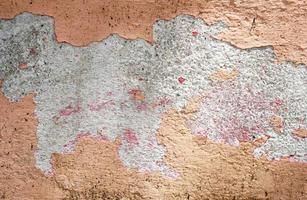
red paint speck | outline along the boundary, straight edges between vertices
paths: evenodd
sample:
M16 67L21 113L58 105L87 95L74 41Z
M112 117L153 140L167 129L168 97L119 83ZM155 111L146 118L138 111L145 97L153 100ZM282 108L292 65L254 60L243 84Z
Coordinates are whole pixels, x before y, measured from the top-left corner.
M128 94L131 95L134 100L139 100L143 101L145 97L142 91L138 89L132 89L128 91Z
M179 83L182 84L184 83L186 79L181 76L178 78Z
M142 103L138 105L137 106L137 110L140 111L145 111L147 108L147 104L146 103Z
M74 106L70 105L68 106L63 109L59 111L60 116L68 116L72 114L77 113L81 111L81 107L78 105Z
M272 108L274 112L276 112L280 110L284 104L283 100L279 99L274 99L276 100L270 103L270 105L274 108ZM288 111L286 110L285 110L286 112ZM286 107L285 109L287 109Z
M138 145L136 144L138 144L138 140L135 133L131 130L130 129L126 129L124 133L124 137L126 141L130 144Z
M192 37L193 36L195 37L199 35L199 33L195 31L193 31L192 33Z
M171 104L171 100L165 97L162 98L155 102L152 106L154 108L161 106L163 106L163 107L169 104Z
M276 105L279 106L283 105L283 101L280 99L276 99L275 102Z
M20 69L26 69L28 67L27 63L20 63L19 66Z
M30 49L30 53L32 56L36 56L38 53L37 54L37 49L34 47Z

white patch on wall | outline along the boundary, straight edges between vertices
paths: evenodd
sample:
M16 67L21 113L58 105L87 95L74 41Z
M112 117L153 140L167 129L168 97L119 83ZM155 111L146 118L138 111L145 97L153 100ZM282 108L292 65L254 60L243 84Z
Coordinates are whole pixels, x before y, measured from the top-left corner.
M103 41L84 47L74 47L70 45L57 43L54 38L53 23L50 17L34 16L26 12L11 20L1 20L0 44L1 48L0 56L0 78L4 80L2 90L10 100L16 101L30 92L35 92L36 112L39 124L37 129L38 147L36 154L36 165L47 174L52 168L50 160L52 153L67 153L74 149L76 138L86 135L111 140L120 137L123 141L118 153L125 166L143 171L161 171L164 175L175 177L176 173L162 162L165 152L164 147L158 144L155 135L159 127L162 114L169 108L182 109L191 98L204 94L209 94L201 103L199 111L188 124L194 134L202 134L217 142L225 142L231 145L239 145L242 140L250 141L273 131L268 121L271 116L276 115L282 117L284 125L283 132L275 135L262 146L255 150L255 155L266 154L271 160L290 155L296 160L307 162L307 139L293 138L291 132L298 128L306 128L307 99L306 66L295 66L291 63L274 64L275 57L271 47L241 50L215 38L225 27L222 22L211 26L206 25L203 20L190 16L179 16L169 21L160 20L153 27L155 43L151 45L143 40L126 40L114 34ZM215 82L209 79L210 75L219 70L236 70L239 74L234 80ZM28 68L24 70L17 68L22 64L27 64Z

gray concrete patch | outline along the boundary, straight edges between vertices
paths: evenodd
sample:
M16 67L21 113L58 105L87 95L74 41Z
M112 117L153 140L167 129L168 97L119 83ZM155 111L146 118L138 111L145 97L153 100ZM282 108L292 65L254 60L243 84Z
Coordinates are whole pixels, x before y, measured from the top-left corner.
M53 30L53 22L51 18L24 13L11 20L1 20L0 45L0 78L4 80L2 91L12 101L17 101L30 92L35 92L36 112L39 124L37 129L38 149L36 154L37 166L46 173L52 170L50 161L52 153L65 153L73 150L76 138L86 135L112 140L119 136L124 141L119 150L119 155L125 166L143 171L160 171L165 175L173 177L177 174L162 162L166 149L157 143L155 135L160 124L161 116L168 108L182 109L191 98L207 94L200 106L198 113L187 123L194 134L202 134L217 142L225 142L231 145L239 145L242 140L251 141L268 134L273 137L255 151L255 155L267 154L269 159L278 159L284 156L291 156L298 161L307 162L307 139L293 138L291 132L298 128L307 128L307 80L306 65L295 66L289 62L275 64L275 55L270 47L257 48L242 50L234 47L227 43L213 38L226 28L222 22L209 27L203 20L190 16L179 16L169 21L160 20L154 24L154 44L152 45L142 40L126 40L115 34L100 42L93 43L86 47L74 47L68 44L60 44L55 41ZM235 70L239 73L235 80L225 81L213 81L208 77L219 70ZM269 117L277 115L283 119L284 125L282 133L276 134L269 125ZM26 63L29 68L21 70L17 67Z

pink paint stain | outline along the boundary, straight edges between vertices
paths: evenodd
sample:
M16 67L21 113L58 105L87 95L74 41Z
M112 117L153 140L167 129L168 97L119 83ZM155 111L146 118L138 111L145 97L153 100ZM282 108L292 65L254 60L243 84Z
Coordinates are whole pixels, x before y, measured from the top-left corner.
M109 91L108 93L107 91L107 96L113 96L113 92Z
M270 104L275 112L281 111L280 110L284 105L284 104L283 100L279 99L275 99L274 101L270 103ZM286 110L285 111L287 112L287 108L285 108Z
M115 105L115 104L113 100L109 100L107 101L101 102L88 104L90 111L100 111L100 110L105 108L109 108Z
M90 138L100 141L106 141L109 139L104 135L93 135L89 132L81 132L78 134L77 135L75 139L70 141L64 145L62 146L64 147L63 152L65 154L71 153L75 148L75 147L78 142L79 141L84 138Z
M78 113L81 111L81 108L79 104L74 106L70 105L68 106L63 109L62 108L59 112L60 116L70 116L71 114Z
M90 133L88 132L82 132L78 134L75 139L70 141L63 146L64 148L64 153L68 153L72 151L74 149L75 145L79 139L80 140L82 138L89 137L90 135Z
M139 103L141 104L137 105L137 107L136 107L138 111L146 111L147 109L147 104L145 103Z
M171 104L172 101L169 99L165 97L164 97L160 99L151 106L154 108L162 106L163 107L167 105Z
M190 121L189 124L195 134L207 136L207 133L214 133L214 137L232 145L236 145L238 141L246 142L252 140L251 136L254 134L265 134L269 129L269 117L273 114L275 109L274 106L261 92L254 92L249 88L238 88L232 84L228 83L219 85L213 90L208 97L204 98L201 108L201 115L194 121ZM281 105L281 101L276 101L274 104Z
M90 137L91 136L90 132L81 132L78 134L77 135L76 139L79 140L82 138Z
M197 36L200 34L196 31L193 31L192 34L192 36L196 37Z
M187 80L181 76L178 78L179 83L182 84Z
M130 129L126 129L124 133L124 139L130 144L135 145L139 144L138 140L135 133L131 130Z
M279 106L283 105L283 101L280 99L276 99L275 102L275 104Z

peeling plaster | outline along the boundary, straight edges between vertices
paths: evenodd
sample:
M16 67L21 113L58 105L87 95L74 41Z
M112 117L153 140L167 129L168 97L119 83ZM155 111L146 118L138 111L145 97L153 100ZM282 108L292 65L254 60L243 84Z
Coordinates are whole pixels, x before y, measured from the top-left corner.
M246 0L242 1L236 0L194 0L190 1L184 0L176 1L154 0L145 0L141 1L129 0L124 1L120 0L106 0L102 1L98 0L52 0L54 1L44 0L37 1L29 0L8 0L0 2L0 17L6 19L13 18L17 15L25 11L31 12L35 14L53 16L55 21L55 29L56 37L59 42L67 42L74 45L80 46L84 46L94 41L100 41L106 38L111 34L116 33L127 39L131 39L142 38L153 43L153 35L152 26L157 20L164 19L171 19L180 14L187 14L203 18L207 22L212 24L220 20L225 22L230 27L219 36L224 40L228 41L240 48L245 48L258 47L272 45L279 61L290 60L300 63L307 63L307 36L306 38L307 27L306 23L307 19L307 6L306 1L298 0L272 0L268 1L264 0L256 1ZM196 30L193 34L197 34Z
M12 101L16 101L31 92L35 92L36 114L39 122L37 127L38 149L36 153L36 165L47 174L52 171L51 158L52 153L69 153L74 147L76 137L84 134L113 141L119 137L123 141L119 149L119 156L124 165L129 168L135 168L141 171L159 171L166 176L177 178L178 173L163 163L166 149L157 142L155 135L161 123L161 116L168 108L183 109L191 98L204 96L198 112L187 123L193 133L203 135L216 142L223 142L237 146L243 141L251 141L268 135L272 138L255 150L255 155L266 154L270 160L290 156L296 161L307 162L307 138L293 138L292 132L297 129L306 129L306 120L307 102L305 96L307 90L306 79L306 66L287 62L276 64L274 51L269 47L255 48L242 50L215 38L226 26L220 22L210 26L201 19L190 16L179 16L169 21L160 20L155 23L153 29L154 42L152 45L141 39L129 40L113 35L104 40L82 48L56 42L51 18L24 13L11 20L1 20L2 31L0 35L0 40L2 49L0 62L2 66L0 76L4 81L2 89L5 95ZM276 133L270 125L270 118L275 115L281 116L284 121L283 133ZM236 71L238 75L222 80L212 80L212 74L222 70ZM27 68L23 69L19 65L27 63Z

